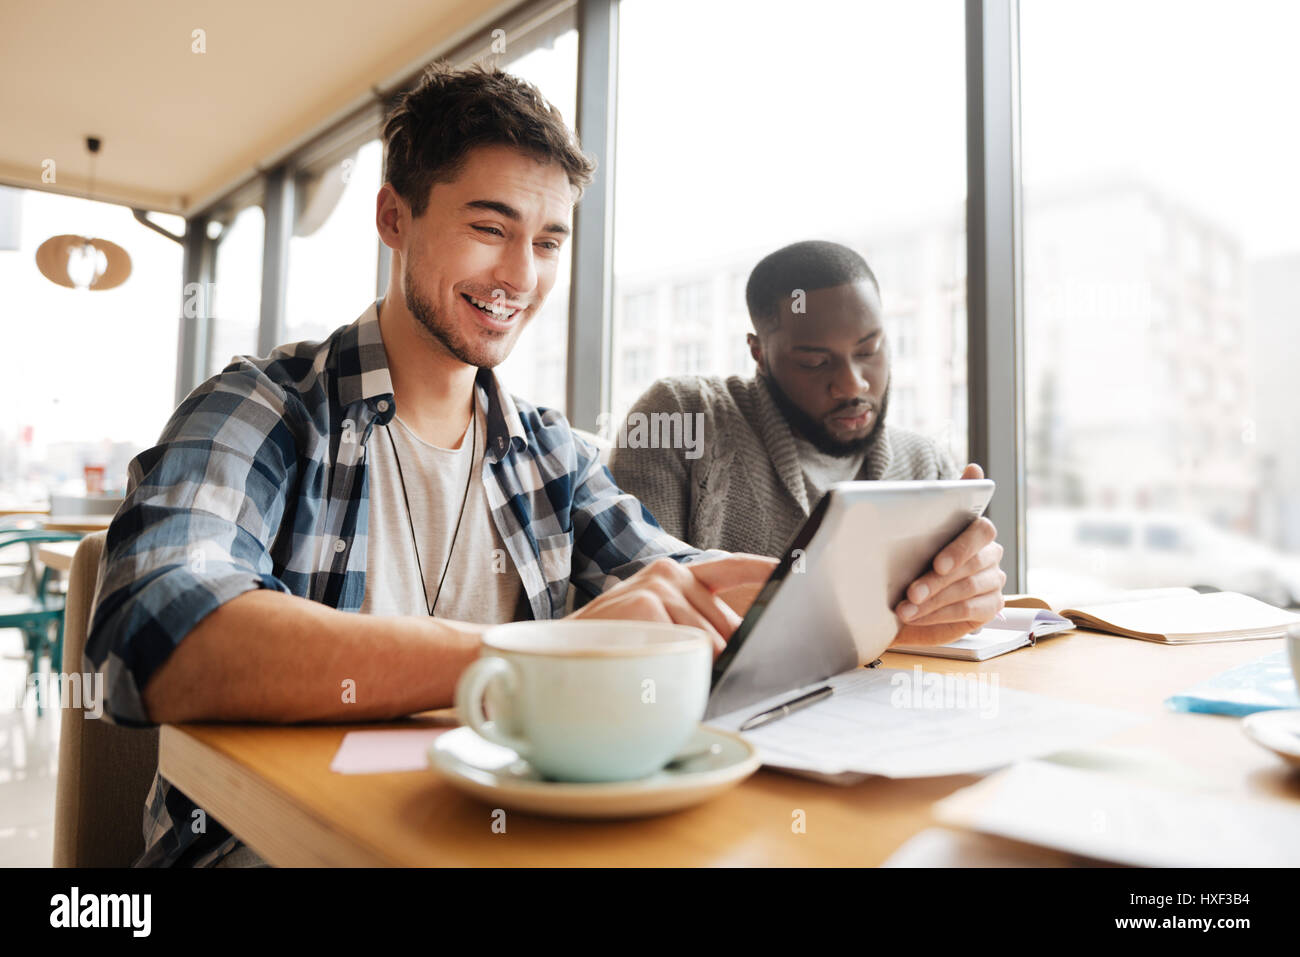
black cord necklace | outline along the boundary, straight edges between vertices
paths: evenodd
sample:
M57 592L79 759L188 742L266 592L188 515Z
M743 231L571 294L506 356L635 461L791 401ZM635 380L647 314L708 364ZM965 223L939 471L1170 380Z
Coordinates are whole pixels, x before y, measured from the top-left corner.
M397 466L417 564L417 569L429 617L434 617L434 612L446 577L449 570L474 475L474 463L477 447L476 402L472 406L470 428L472 439L470 460L465 491L448 555L432 604L428 603L427 586L423 574L418 545L399 455L388 424L385 427Z

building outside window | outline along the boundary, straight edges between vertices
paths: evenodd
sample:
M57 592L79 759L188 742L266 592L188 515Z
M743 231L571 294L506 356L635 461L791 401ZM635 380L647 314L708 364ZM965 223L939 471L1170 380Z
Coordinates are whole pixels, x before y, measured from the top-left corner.
M1196 584L1243 591L1280 604L1300 603L1300 443L1295 422L1294 373L1300 366L1300 339L1293 330L1300 312L1299 143L1287 116L1300 74L1289 40L1300 33L1300 10L1285 4L1216 2L1179 6L1176 43L1169 43L1169 7L1159 2L1064 1L1020 4L1022 106L1029 590L1065 596L1107 589ZM1100 527L1129 529L1125 535L1093 536Z

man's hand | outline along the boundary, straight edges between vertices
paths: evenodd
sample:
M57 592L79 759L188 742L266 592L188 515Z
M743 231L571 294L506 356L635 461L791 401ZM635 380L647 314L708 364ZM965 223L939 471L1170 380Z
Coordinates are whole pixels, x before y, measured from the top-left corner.
M999 565L1004 550L996 541L996 528L989 519L982 517L975 521L955 540L938 553L932 564L932 570L908 587L905 599L895 610L902 624L893 642L897 644L939 645L948 643L986 624L999 614L1004 606L1002 590L1007 580ZM982 479L984 475L981 466L971 463L963 470L962 479Z
M767 579L762 582L752 583L718 591L717 596L737 613L742 619L749 611L754 601L760 593Z
M571 618L658 621L695 626L704 631L713 642L715 655L722 651L741 619L718 593L760 584L766 580L778 564L776 559L755 555L736 554L721 558L682 564L667 558L659 559L613 587L573 614Z

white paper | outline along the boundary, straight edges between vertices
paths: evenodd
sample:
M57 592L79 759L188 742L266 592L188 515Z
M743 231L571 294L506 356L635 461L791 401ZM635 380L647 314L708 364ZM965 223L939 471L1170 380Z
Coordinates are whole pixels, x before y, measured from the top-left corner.
M1160 598L1189 597L1199 594L1194 588L1182 586L1142 589L1124 589L1102 586L1088 592L1074 593L1072 598L1063 602L1055 592L1046 593L1036 592L1020 597L1036 597L1048 603L1051 609L1058 613L1064 609L1078 609L1085 605L1089 606Z
M886 868L1013 867L1045 867L1078 866L1079 858L1052 850L1004 841L998 838L966 831L943 828L927 828L914 836L896 850L881 866Z
M896 653L918 655L956 660L982 661L1028 646L1030 641L1026 631L986 627L977 632L970 633L947 644L931 646L909 645L892 645L889 650Z
M1300 621L1300 616L1238 593L1220 592L1186 597L1164 598L1075 608L1113 626L1132 631L1170 636L1193 636L1219 633L1228 635L1259 630L1274 630L1280 638L1286 627Z
M1003 609L988 627L970 634L976 635L993 630L1012 630L1026 634L1031 633L1039 637L1075 628L1072 622L1048 610L1032 608L1009 608Z
M986 672L950 675L916 666L912 669L854 669L820 683L779 695L707 723L734 732L750 717L822 685L832 685L836 694L825 700L744 734L765 764L835 774L848 771L902 778L981 772L1102 739L1146 719L1128 713L999 687L996 674Z
M1020 764L947 797L934 805L935 816L944 823L1106 861L1139 866L1166 867L1296 866L1300 859L1300 807L1293 803L1228 797L1189 789L1162 787L1117 775L1034 761Z
M446 732L449 728L354 731L346 734L330 766L332 772L348 774L423 770L429 767L428 748L439 735Z

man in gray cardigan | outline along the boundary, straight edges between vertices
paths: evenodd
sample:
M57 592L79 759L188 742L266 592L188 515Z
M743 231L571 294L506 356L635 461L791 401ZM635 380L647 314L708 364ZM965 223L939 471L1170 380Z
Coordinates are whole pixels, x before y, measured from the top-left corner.
M889 351L876 279L861 256L844 246L826 242L802 242L780 249L758 263L747 282L746 297L755 332L747 337L758 370L755 377L680 376L656 381L633 407L615 439L611 468L618 486L638 498L669 533L698 547L780 556L824 492L836 481L981 478L978 464L959 472L948 454L929 438L885 422L889 396Z

